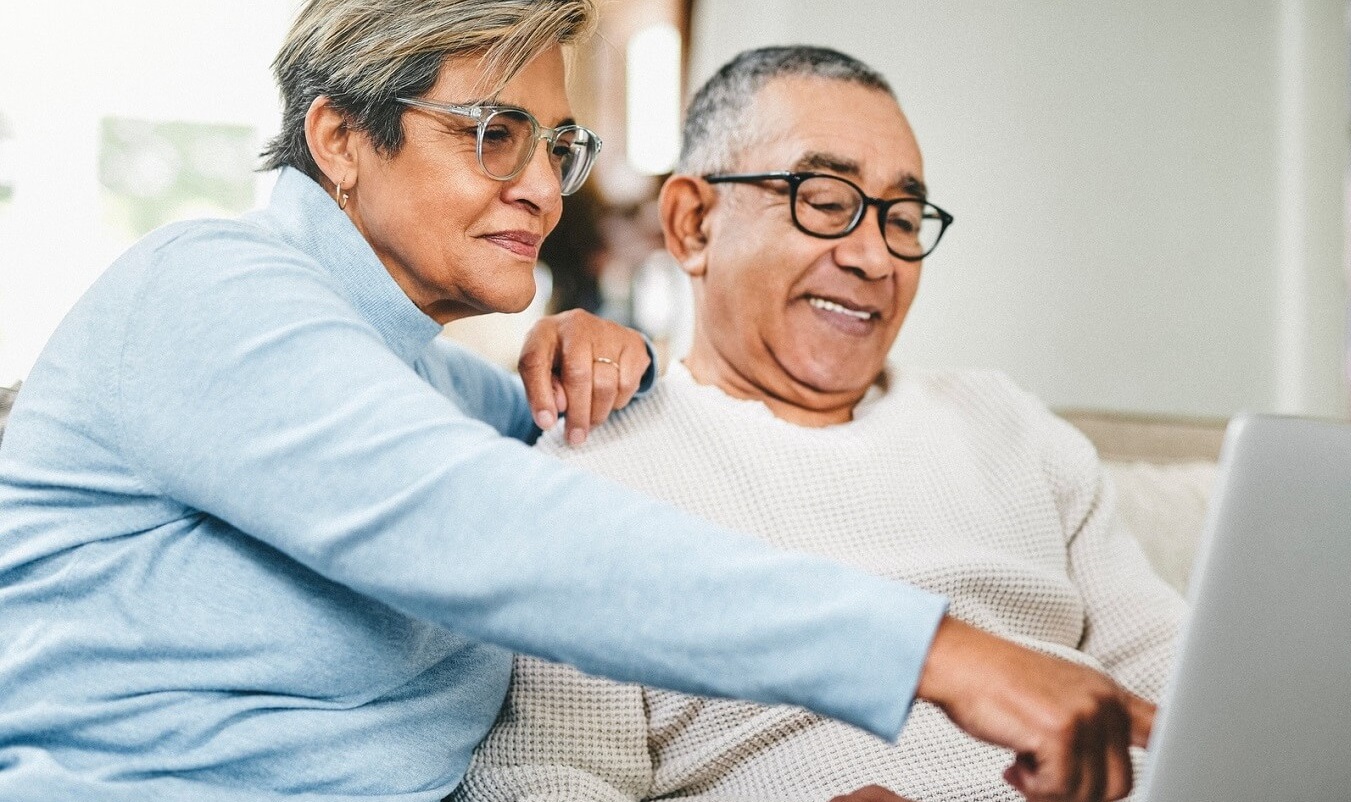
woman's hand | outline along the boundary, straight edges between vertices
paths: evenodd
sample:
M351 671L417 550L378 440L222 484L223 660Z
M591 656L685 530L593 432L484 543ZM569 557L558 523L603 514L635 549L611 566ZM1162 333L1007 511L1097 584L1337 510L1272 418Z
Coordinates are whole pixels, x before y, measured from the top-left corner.
M949 616L940 625L920 680L918 695L937 704L960 728L980 739L1014 750L1017 758L1005 773L1005 780L1032 802L1099 802L1120 799L1129 793L1133 782L1129 746L1147 746L1155 714L1155 706L1129 693L1103 674L1070 662L1033 651L995 637Z
M541 319L528 333L518 365L535 422L543 430L551 429L560 415L566 415L567 443L574 445L584 442L591 428L602 423L610 413L627 405L632 398L651 362L644 340L637 332L581 310L571 310Z

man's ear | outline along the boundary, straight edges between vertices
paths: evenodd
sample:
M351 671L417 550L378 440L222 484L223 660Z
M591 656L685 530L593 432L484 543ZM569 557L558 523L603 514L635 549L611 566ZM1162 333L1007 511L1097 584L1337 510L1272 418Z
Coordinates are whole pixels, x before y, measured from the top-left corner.
M349 127L346 117L340 112L327 96L320 95L310 105L305 118L305 131L307 144L317 165L327 180L325 189L331 192L339 184L343 190L350 191L358 179L358 156L356 148L356 132Z
M714 187L691 175L676 174L667 179L661 190L659 202L665 245L670 253L685 272L692 277L702 276L707 270L708 225L711 210L717 198Z

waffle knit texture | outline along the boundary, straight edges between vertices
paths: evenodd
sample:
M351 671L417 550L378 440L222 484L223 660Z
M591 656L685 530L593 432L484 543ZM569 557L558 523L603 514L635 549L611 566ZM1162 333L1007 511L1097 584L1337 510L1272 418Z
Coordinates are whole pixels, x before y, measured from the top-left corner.
M944 600L816 557L784 554L528 448L535 431L520 380L437 337L441 327L409 301L352 223L313 180L284 169L268 208L240 219L179 223L148 236L111 266L62 323L19 394L0 449L0 800L7 802L240 802L262 800L434 802L452 790L501 707L515 651L573 663L593 673L690 691L806 705L892 737L900 730Z
M811 430L778 420L759 402L737 400L695 381L676 364L648 402L625 411L581 449L568 449L552 431L537 447L733 528L749 531L786 550L821 554L891 580L909 582L950 597L952 614L990 632L1107 672L1135 693L1155 700L1163 688L1184 604L1152 571L1134 540L1114 521L1113 492L1088 441L1001 374L889 371L847 424ZM507 706L477 754L456 798L462 802L691 798L764 802L820 802L875 782L920 802L1022 799L1001 777L1012 754L970 738L927 702L918 702L895 746L852 727L789 706L767 707L608 682L541 660L518 657Z

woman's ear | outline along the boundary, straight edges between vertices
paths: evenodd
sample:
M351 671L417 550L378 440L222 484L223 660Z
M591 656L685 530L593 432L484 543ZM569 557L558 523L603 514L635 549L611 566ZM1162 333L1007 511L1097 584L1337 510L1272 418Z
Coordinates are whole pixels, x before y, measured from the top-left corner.
M358 164L356 145L356 134L349 126L346 118L327 96L321 95L311 103L305 118L305 131L307 144L316 163L326 179L325 189L332 193L336 187L350 192L357 180Z
M676 174L667 179L660 192L659 206L666 247L684 271L692 277L702 276L707 271L708 217L717 198L714 188L695 176Z

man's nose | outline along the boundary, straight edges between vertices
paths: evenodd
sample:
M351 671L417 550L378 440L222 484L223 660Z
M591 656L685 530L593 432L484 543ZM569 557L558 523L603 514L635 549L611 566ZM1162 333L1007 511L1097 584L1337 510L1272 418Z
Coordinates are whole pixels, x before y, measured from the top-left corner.
M887 248L879 220L880 211L874 207L867 210L853 231L839 240L835 250L836 261L841 268L858 274L867 280L879 280L889 276L895 271L895 258Z

